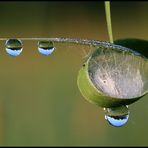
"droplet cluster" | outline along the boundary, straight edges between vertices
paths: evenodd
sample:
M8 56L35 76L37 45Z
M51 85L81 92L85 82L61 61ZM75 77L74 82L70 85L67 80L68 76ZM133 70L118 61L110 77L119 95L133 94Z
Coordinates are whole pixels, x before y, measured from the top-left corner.
M7 48L5 48L8 55L13 56L18 56L22 53L23 49L23 44L21 40L15 39L8 39L7 41L6 39L5 47ZM38 52L43 55L47 56L51 54L52 54L55 49L55 48L52 41L44 40L46 41L38 41Z

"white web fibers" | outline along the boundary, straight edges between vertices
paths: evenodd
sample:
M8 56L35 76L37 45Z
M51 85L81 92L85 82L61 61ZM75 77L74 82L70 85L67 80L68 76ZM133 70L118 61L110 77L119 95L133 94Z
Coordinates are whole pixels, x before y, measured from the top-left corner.
M143 58L139 56L135 56L134 54L123 51L119 51L109 48L111 49L98 48L95 54L93 54L90 60L89 67L89 75L96 88L105 93L106 95L117 98L124 98L126 99L138 97L144 95L148 90L148 62Z

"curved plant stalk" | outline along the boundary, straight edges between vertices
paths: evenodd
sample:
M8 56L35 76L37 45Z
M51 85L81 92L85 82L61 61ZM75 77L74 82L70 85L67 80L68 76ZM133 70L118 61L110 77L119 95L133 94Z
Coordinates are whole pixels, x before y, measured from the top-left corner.
M82 39L66 38L15 38L18 39L22 41L31 41L29 40L36 41L51 41L55 43L68 43L80 45L86 45L93 46L97 48L108 48L112 47L112 49L116 49L121 52L125 51L128 52L133 53L135 55L140 56L146 58L143 55L138 52L135 51L129 48L128 48L118 45L113 44L109 42L103 41L94 40ZM0 41L6 41L11 38L0 38Z
M108 31L109 39L111 43L113 43L113 39L112 28L111 19L110 6L110 2L109 1L105 1L105 8L106 18Z
M111 44L108 42L109 43L105 42L96 40L80 39L68 38L18 38L20 37L16 38L16 37L14 38L19 40L26 41L32 41L30 40L35 41L51 41L57 43L55 42L64 43L69 43L78 44L85 45L83 44L88 45L92 45L96 46L104 43L105 44ZM6 41L11 38L0 38L0 41Z
M94 40L83 39L71 38L21 38L17 37L19 38L14 37L16 38L11 38L12 39L16 39L24 41L32 41L30 40L35 41L51 41L57 43L55 42L59 43L57 42L62 43L70 43L75 44L88 45L92 45L96 46L102 44L110 44L109 42ZM5 41L9 40L10 38L0 38L0 41Z

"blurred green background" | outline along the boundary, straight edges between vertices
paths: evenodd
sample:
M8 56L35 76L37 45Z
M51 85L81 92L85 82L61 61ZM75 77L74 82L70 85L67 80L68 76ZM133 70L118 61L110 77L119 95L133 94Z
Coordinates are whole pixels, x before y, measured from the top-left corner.
M0 40L0 65L1 69L0 74L0 145L12 146L16 145L27 146L27 145L46 146L118 146L148 146L147 136L148 130L148 113L146 96L135 103L129 106L130 112L130 118L126 125L120 128L112 127L105 121L103 109L91 104L84 99L80 93L77 86L77 75L87 53L87 47L73 46L61 44L57 44L55 52L50 56L44 56L39 54L37 50L37 42L33 41L24 41L23 44L24 49L22 54L17 57L11 57L6 54L4 44L6 43ZM0 2L0 37L16 38L19 37L60 37L77 38L94 39L104 41L108 41L107 27L105 17L104 2L52 2ZM125 38L139 38L147 40L148 34L147 28L148 24L148 2L142 2L111 2L111 6L112 22L114 39Z

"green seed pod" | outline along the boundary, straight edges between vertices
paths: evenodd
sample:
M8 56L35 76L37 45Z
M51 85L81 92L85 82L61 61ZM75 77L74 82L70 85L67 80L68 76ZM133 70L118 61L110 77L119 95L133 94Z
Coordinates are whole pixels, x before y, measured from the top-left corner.
M136 101L146 94L148 93L148 62L147 58L146 58L140 54L128 48L108 43L103 45L95 48L97 49L94 51L83 65L79 72L77 81L79 89L83 96L90 102L99 106L108 108L113 107L130 104Z

